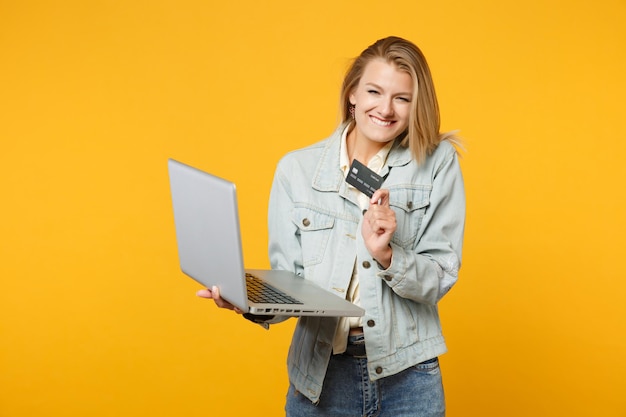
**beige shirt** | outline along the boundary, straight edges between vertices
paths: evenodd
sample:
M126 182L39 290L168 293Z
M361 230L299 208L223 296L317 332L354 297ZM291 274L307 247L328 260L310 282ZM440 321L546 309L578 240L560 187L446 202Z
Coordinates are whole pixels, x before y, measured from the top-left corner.
M333 350L334 354L339 354L345 352L347 345L347 341L350 328L362 327L362 317L340 317L339 324L333 342ZM382 149L367 162L366 166L374 172L379 173L384 165L389 152L393 144L393 140L386 145ZM343 131L340 150L340 167L344 175L347 176L350 165L350 160L348 155L346 139L352 125L350 125ZM356 266L353 270L351 282L348 288L346 299L357 305L360 305L359 282ZM359 191L351 185L348 185L349 191L355 195L361 209L366 210L369 206L369 197Z

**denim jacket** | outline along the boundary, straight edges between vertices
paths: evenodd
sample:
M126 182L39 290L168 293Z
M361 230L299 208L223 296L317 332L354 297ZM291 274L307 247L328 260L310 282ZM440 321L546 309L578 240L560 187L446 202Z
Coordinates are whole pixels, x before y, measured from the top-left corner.
M396 214L397 228L391 242L393 253L391 265L383 271L366 249L360 230L363 214L357 202L348 191L339 163L341 134L345 126L340 126L329 138L306 148L288 153L278 164L273 182L269 205L269 254L272 268L292 271L345 298L356 261L360 283L361 305L366 311L363 320L369 375L374 380L397 373L446 351L436 304L450 289L457 280L460 265L465 216L465 201L463 180L455 148L445 140L423 163L417 163L408 149L395 142L380 173L385 179L382 187L390 190L390 205ZM319 400L338 322L337 318L303 317L298 320L288 355L288 370L290 381L296 389L315 403Z

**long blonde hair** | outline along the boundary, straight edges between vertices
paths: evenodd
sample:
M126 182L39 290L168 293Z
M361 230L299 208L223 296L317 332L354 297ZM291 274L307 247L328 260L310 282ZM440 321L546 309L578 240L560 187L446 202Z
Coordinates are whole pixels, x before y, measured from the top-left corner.
M401 71L405 71L411 76L413 83L413 89L408 129L400 144L409 147L416 160L420 162L436 148L442 140L447 139L455 141L452 133L440 134L440 114L433 81L426 59L420 49L410 41L397 37L392 36L377 41L366 49L355 59L345 75L340 95L342 121L347 122L351 120L349 96L359 83L367 64L375 59L383 59L387 62L394 65Z

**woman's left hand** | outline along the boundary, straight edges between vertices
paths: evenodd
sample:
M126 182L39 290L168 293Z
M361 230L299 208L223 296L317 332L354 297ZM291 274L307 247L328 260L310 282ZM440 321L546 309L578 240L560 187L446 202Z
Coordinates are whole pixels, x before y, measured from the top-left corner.
M366 246L369 252L378 263L386 269L391 265L392 250L389 244L394 233L397 227L395 212L390 208L389 201L389 190L385 189L379 189L373 195L370 200L370 205L364 216L362 228L362 234Z

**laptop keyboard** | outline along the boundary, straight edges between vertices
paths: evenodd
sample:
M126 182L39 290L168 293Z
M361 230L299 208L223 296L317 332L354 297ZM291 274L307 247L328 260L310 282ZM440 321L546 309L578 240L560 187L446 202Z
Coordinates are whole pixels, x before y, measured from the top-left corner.
M276 289L250 273L246 273L246 279L248 298L252 301L256 303L283 304L303 304L303 303L279 290Z

